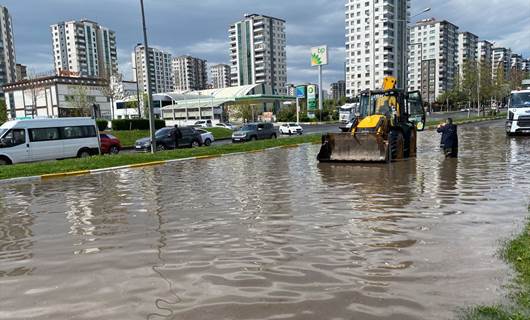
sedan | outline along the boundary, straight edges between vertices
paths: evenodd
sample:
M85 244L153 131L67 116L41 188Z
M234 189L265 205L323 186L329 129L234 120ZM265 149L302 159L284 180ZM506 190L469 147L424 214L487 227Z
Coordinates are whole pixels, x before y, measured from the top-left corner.
M279 130L280 134L286 134L290 135L295 134L299 134L299 135L303 134L303 129L299 124L293 123L287 123L289 124L284 124L279 127Z
M120 152L121 148L121 144L119 139L110 134L105 133L101 133L100 135L101 151L102 154L117 154Z
M213 134L203 129L195 129L201 136L201 140L202 144L206 146L210 146L215 140Z

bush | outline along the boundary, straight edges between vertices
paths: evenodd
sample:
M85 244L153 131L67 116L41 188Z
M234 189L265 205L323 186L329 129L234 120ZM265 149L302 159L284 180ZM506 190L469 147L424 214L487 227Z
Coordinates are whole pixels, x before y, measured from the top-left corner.
M112 129L120 131L141 130L149 130L149 120L145 119L118 119L112 121ZM159 129L165 127L166 125L164 120L160 120L156 119L155 122L155 129Z
M97 126L100 132L101 131L105 131L108 127L108 121L104 119L97 119L96 122Z

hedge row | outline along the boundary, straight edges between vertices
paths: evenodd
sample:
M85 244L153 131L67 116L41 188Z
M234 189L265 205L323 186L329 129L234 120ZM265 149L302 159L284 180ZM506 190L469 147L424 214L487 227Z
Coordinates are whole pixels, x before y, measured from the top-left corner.
M149 130L149 120L145 119L118 119L112 121L112 129L121 131L140 130ZM155 127L157 130L166 126L165 121L163 120L155 120Z

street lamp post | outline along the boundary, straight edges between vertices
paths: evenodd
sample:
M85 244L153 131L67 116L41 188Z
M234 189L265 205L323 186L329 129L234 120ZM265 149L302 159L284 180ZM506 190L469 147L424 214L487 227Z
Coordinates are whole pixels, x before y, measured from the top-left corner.
M140 0L141 9L144 41L144 49L145 67L147 78L147 83L146 81L148 99L147 100L147 107L149 111L150 138L151 140L151 153L155 153L156 149L155 129L154 118L154 112L152 106L152 90L150 85L149 68L149 54L147 32L145 17L144 0Z

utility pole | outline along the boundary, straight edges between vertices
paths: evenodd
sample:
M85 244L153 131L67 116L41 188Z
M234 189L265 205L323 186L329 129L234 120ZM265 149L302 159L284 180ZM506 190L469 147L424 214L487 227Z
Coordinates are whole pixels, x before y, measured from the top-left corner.
M150 138L151 140L151 153L155 154L156 150L155 127L154 118L154 111L152 107L152 90L150 85L149 68L149 53L148 44L147 31L145 19L144 2L143 0L140 0L141 9L144 40L144 49L145 67L147 78L147 82L146 82L148 98L147 101L147 107L149 111Z
M480 86L481 78L479 64L478 59L477 61L477 75L478 79L477 84L477 103L478 109L477 114L478 112L478 116L480 116Z

